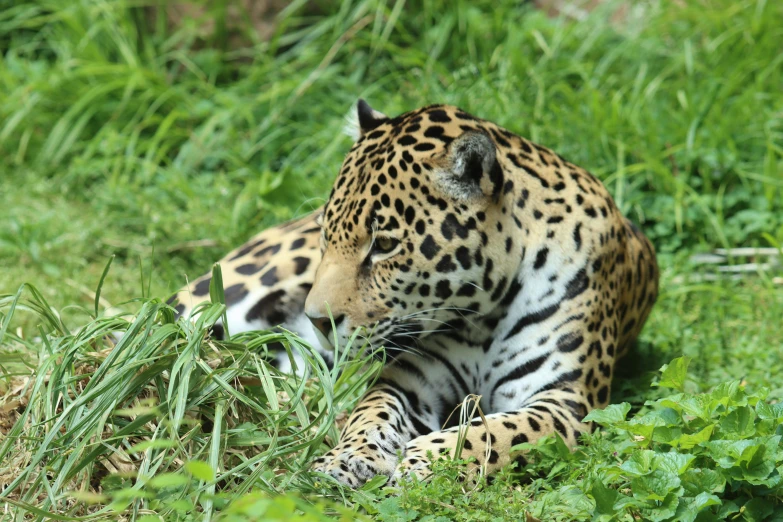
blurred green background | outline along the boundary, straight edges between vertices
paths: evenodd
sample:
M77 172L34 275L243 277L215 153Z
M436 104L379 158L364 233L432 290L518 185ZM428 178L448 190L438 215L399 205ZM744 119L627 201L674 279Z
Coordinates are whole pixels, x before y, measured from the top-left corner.
M11 293L23 282L35 283L58 306L89 303L100 273L111 253L117 257L102 295L111 303L142 294L138 266L152 272L151 294L164 295L208 269L213 261L261 228L320 205L351 141L340 131L351 106L360 96L392 115L430 103L449 102L554 149L604 179L621 207L653 239L667 269L679 264L677 254L727 246L775 246L783 242L783 177L781 173L783 102L781 3L757 1L652 2L600 5L586 21L582 11L553 18L529 1L361 1L272 3L215 1L183 10L157 4L94 0L6 2L0 20L0 206L0 289Z

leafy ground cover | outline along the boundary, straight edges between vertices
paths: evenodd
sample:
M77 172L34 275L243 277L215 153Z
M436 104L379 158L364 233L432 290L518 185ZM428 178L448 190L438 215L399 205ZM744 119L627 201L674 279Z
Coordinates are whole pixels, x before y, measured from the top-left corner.
M296 1L283 13L275 37L245 49L225 50L218 41L199 41L191 24L171 33L162 25L147 27L136 3L83 0L67 3L39 0L4 4L0 17L0 292L9 295L0 302L0 392L0 504L7 519L45 518L44 512L83 517L183 520L222 517L227 520L516 520L528 515L543 520L658 520L781 520L781 411L783 359L783 292L777 271L752 271L737 279L718 277L689 257L719 247L774 247L783 245L783 53L783 5L763 1L635 3L621 23L610 23L601 9L584 20L553 19L519 2L346 2L324 14L313 14ZM219 291L196 325L176 323L160 300L259 229L320 205L350 143L340 130L351 105L360 95L388 114L435 102L453 103L553 148L605 180L620 206L654 240L663 272L662 293L636 351L614 383L614 406L593 416L604 427L570 455L554 439L530 449L530 464L477 487L456 480L459 463L445 463L429 484L408 484L389 498L379 481L353 493L307 471L307 462L335 438L342 412L352 406L374 371L360 370L362 361L342 361L342 373L327 370L313 353L306 360L308 379L281 375L264 363L264 341L302 345L295 336L241 335L224 344L204 341L204 331L222 314ZM132 323L106 312L110 303L137 315ZM104 336L113 329L127 332L115 348ZM210 15L219 19L223 3L213 2Z

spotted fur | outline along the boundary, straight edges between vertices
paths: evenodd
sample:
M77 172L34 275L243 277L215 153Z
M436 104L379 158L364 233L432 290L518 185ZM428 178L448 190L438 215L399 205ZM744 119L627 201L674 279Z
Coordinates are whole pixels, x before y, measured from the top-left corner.
M316 269L320 261L319 240L322 231L316 221L317 211L309 216L265 230L225 256L220 262L227 309L228 326L231 334L254 330L270 329L281 325L299 334L314 347L321 347L308 318L303 313L305 299L312 286ZM193 281L169 299L179 315L189 317L196 305L209 300L210 272ZM277 351L276 365L283 371L292 371L290 359L281 347L271 346L272 351ZM326 363L331 363L332 350L319 350ZM223 324L219 321L213 333L218 337L224 337ZM294 364L301 363L301 357L295 353Z
M236 294L228 311L231 330L285 323L298 327L306 314L322 344L343 343L358 329L372 344L387 347L388 362L379 380L354 410L335 447L316 462L315 468L354 488L378 474L392 476L412 472L424 478L430 469L427 454L452 453L460 436L465 438L462 457L474 456L492 472L513 460L512 447L556 432L571 446L592 426L581 421L591 409L608 405L615 361L625 353L639 333L655 301L658 288L658 270L652 244L619 211L605 187L594 176L547 149L455 107L434 105L388 119L361 101L357 111L361 135L345 159L325 207L301 221L265 232L224 260L227 292ZM467 394L479 394L486 421L477 419L466 427L442 427L447 417ZM179 295L181 303L189 294L204 299L208 288L203 278ZM301 271L295 259L305 253L309 261ZM291 249L296 242L303 242L299 253ZM397 452L403 455L402 467L397 467Z

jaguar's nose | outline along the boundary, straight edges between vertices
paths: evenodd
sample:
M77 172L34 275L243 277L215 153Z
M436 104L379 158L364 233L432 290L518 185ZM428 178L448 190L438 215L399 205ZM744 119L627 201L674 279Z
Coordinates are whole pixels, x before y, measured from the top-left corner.
M328 316L320 317L316 317L308 315L309 319L315 327L328 339L330 334L332 330L332 319ZM343 315L336 316L333 318L334 322L334 326L337 327L341 324L345 317L344 313Z

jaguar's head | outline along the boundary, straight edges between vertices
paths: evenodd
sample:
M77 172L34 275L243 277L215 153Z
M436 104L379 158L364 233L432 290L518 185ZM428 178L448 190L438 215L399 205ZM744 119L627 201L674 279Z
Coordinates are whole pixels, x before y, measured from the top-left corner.
M363 333L373 346L409 349L421 338L433 332L458 327L495 308L512 281L519 260L509 255L510 247L519 252L510 228L515 226L504 197L514 186L504 178L503 160L498 153L497 128L452 106L429 106L391 119L373 109L361 99L358 104L359 138L345 160L321 216L323 257L305 305L305 312L326 341L344 343L357 328L365 328ZM331 315L337 329L333 333Z

